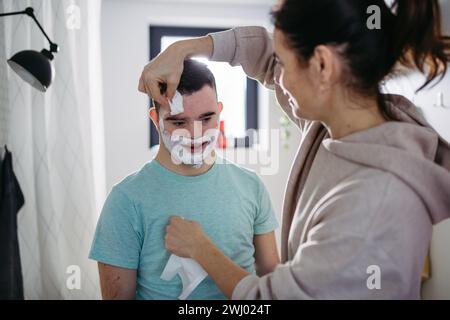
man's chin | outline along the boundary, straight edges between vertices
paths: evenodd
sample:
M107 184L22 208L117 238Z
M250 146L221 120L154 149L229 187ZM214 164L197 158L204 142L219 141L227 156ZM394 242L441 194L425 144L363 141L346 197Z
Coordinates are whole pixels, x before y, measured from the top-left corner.
M216 156L214 149L209 152L206 154L203 153L204 149L201 151L194 153L191 152L189 157L192 161L182 164L193 167L198 166L205 164L214 164Z

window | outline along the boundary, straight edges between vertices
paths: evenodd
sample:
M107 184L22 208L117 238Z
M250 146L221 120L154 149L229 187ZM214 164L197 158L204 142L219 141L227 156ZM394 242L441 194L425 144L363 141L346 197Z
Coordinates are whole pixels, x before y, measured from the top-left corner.
M248 78L240 67L233 68L227 63L209 61L204 58L194 58L205 63L213 73L216 79L218 99L224 103L224 108L221 114L221 120L224 120L226 137L234 137L234 146L242 146L249 147L253 144L252 138L246 136L246 131L250 129L258 129L257 99L258 93L257 91L258 85L256 81ZM150 59L152 59L174 42L182 39L203 36L209 33L223 31L224 29L180 27L150 26ZM150 148L159 143L157 130L150 120Z

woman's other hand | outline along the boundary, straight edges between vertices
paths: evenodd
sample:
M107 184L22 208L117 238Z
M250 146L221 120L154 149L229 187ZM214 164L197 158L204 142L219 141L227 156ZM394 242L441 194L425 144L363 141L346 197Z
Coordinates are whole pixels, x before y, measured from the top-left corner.
M204 244L208 242L209 240L198 223L194 221L190 221L178 216L173 216L166 228L165 245L167 250L178 256L188 258L194 258Z

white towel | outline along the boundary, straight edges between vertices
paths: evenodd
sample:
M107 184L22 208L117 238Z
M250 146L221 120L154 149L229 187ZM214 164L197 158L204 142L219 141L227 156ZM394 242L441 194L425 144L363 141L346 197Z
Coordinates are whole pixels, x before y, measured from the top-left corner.
M207 275L206 271L195 261L192 259L186 258L182 258L173 254L169 258L169 259L160 277L163 280L168 281L172 279L177 274L179 275L182 281L183 288L182 292L179 297L180 300L185 300Z
M184 112L183 103L183 98L179 91L176 91L171 103L170 102L170 107L171 111L170 114L172 115L176 115Z

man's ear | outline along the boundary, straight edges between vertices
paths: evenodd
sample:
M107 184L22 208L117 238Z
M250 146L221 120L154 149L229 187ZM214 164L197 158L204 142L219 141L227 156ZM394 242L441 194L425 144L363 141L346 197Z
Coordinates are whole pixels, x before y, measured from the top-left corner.
M158 130L159 130L159 127L158 114L155 107L153 107L149 109L149 115L153 123Z
M223 103L222 102L218 102L218 106L219 114L222 112L223 108Z

